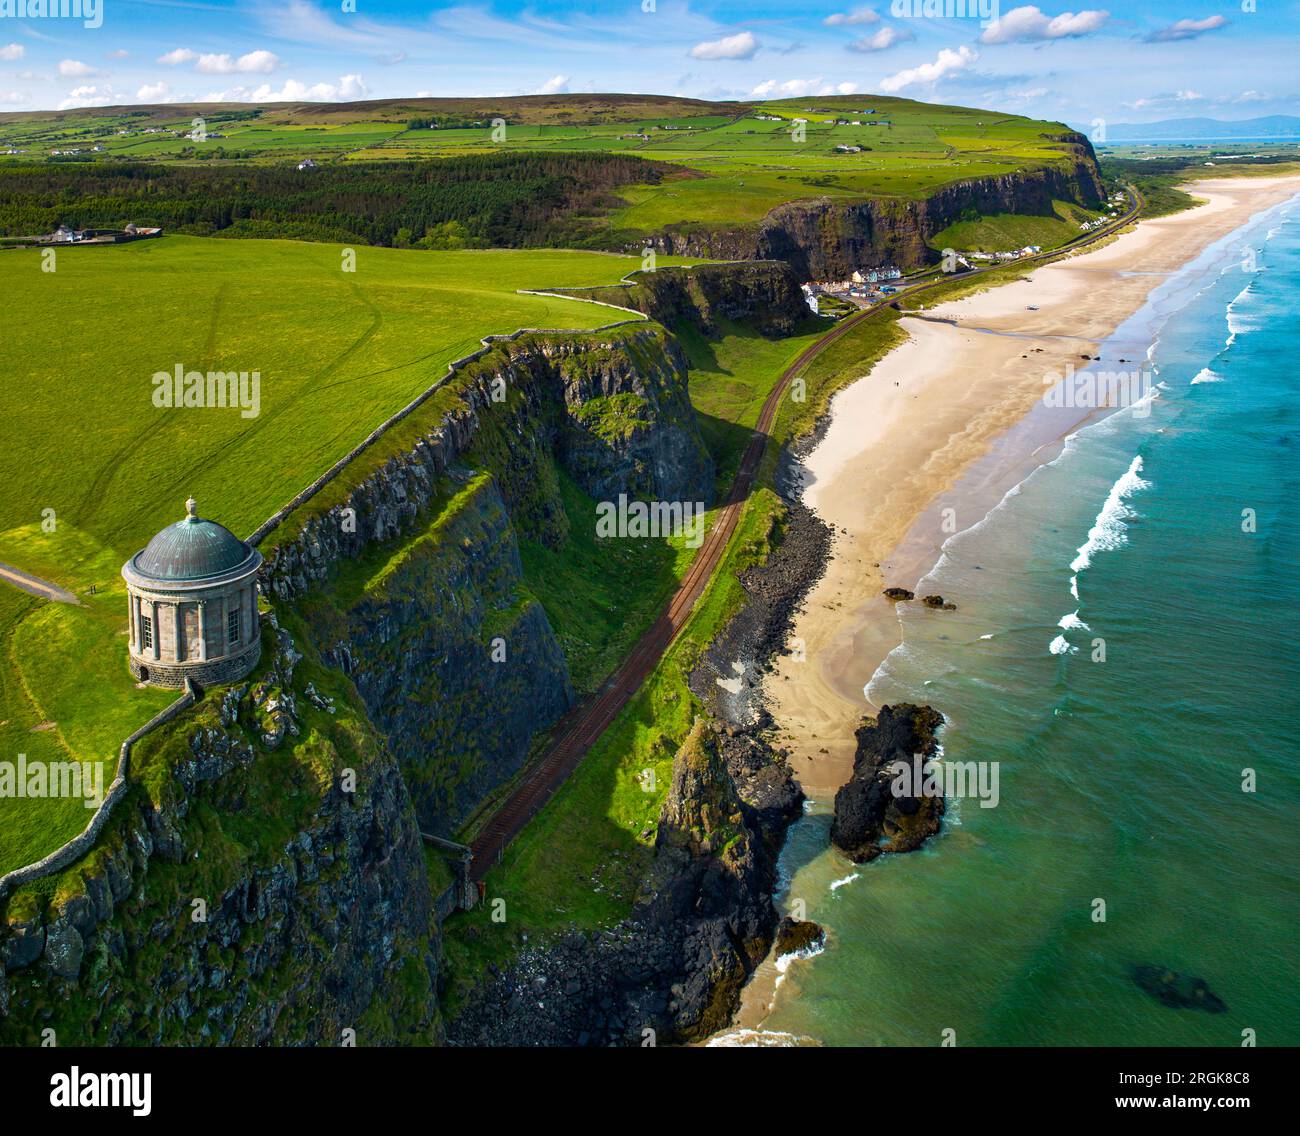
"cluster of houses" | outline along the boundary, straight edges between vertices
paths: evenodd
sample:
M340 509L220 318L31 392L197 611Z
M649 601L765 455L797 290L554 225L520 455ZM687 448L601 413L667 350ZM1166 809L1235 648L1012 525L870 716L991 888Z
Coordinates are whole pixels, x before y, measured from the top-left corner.
M1008 261L1017 260L1023 257L1038 255L1043 251L1040 245L1029 245L1022 248L1006 251L989 252L977 251L966 252L958 254L958 263L968 263L972 260L997 261Z
M878 268L854 271L848 279L837 281L815 281L806 283L801 286L806 302L813 313L818 313L823 296L839 300L859 300L874 302L897 292L897 286L890 282L901 280L904 273L893 265Z
M57 148L50 151L50 156L68 156L80 154L87 151L80 148L65 148L59 149ZM89 151L97 153L103 151L103 146L99 144L94 144ZM19 151L9 151L16 154Z
M855 145L838 144L834 147L836 152L845 153L858 153L862 152L863 147Z
M161 236L163 230L159 227L140 227L131 222L122 230L89 229L76 230L65 224L60 224L52 233L34 239L36 244L81 244L90 243L99 244L118 243Z

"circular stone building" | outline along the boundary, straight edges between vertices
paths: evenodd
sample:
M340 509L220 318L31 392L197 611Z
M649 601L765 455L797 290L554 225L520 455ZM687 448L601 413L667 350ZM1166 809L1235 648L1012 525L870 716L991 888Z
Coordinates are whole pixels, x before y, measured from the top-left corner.
M129 597L130 631L129 665L138 680L165 687L182 687L187 676L199 685L234 682L249 673L259 659L261 642L257 609L257 573L263 561L260 553L219 524L197 517L195 500L186 501L187 517L160 532L122 567Z

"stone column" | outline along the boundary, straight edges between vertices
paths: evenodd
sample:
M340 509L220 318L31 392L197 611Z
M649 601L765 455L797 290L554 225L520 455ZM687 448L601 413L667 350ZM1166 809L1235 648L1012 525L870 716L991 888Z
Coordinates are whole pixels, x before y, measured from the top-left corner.
M151 602L152 614L151 632L153 655L155 661L161 660L161 631L159 619L159 604L156 600Z
M200 660L206 661L208 656L206 638L207 632L206 601L201 599L198 602L199 653Z

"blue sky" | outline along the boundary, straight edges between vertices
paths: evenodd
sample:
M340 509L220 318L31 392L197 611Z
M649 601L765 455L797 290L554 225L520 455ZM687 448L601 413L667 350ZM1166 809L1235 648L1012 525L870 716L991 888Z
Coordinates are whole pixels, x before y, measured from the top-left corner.
M1023 5L1003 0L928 0L930 6L992 14L925 16L926 0L881 0L860 4L759 0L466 0L438 3L384 0L62 0L87 7L82 17L33 17L28 6L50 0L0 0L0 110L216 99L251 101L614 91L645 92L718 99L844 92L891 93L924 100L990 107L1067 121L1076 126L1200 115L1233 119L1300 111L1296 45L1300 43L1300 0L1201 0Z

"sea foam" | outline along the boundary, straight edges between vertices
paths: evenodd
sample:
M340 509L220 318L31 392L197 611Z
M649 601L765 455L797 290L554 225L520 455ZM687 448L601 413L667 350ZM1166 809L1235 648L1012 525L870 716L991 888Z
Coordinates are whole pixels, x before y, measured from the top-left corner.
M1125 502L1133 493L1149 487L1150 483L1142 478L1143 462L1140 455L1134 457L1127 471L1113 485L1083 545L1079 546L1076 556L1070 565L1071 571L1076 574L1089 567L1096 552L1119 549L1127 543L1127 527L1125 523L1133 514Z

